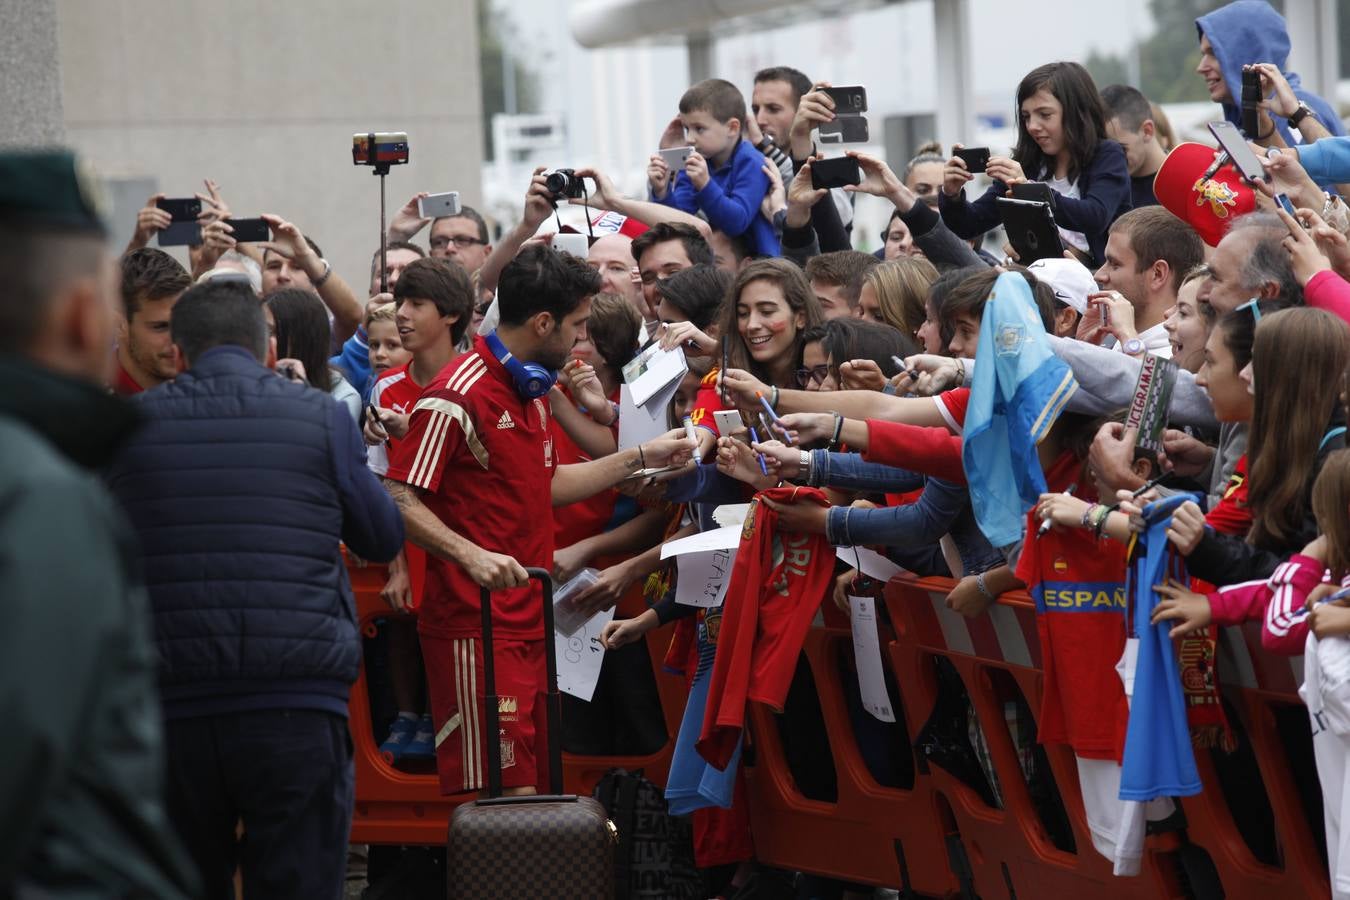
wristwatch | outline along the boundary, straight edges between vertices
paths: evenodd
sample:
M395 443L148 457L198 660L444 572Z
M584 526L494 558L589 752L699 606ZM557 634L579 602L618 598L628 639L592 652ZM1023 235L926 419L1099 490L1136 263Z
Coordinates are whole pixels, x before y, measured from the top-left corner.
M806 450L800 450L799 467L800 469L798 477L805 480L809 483L811 478L812 470L812 462L811 453Z
M327 282L332 273L332 268L326 259L321 258L320 261L323 265L324 270L322 275L311 282L312 286L317 289Z
M1146 351L1146 345L1138 336L1124 341L1121 346L1122 350L1126 355L1133 356L1137 356Z
M1290 128L1297 128L1304 118L1310 115L1317 116L1312 109L1306 102L1300 100L1297 111L1286 119Z

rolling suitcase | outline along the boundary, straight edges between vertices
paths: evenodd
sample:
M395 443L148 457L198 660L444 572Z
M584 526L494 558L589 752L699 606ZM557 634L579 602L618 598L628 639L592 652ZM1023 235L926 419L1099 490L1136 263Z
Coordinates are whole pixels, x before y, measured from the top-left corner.
M447 873L449 898L509 898L523 900L537 898L590 900L613 897L615 831L602 806L592 798L563 794L560 717L561 701L557 686L551 579L546 571L533 567L526 571L543 585L544 621L547 685L546 704L550 794L502 797L498 699L495 680L490 595L485 588L481 594L486 710L486 765L489 797L464 803L456 809L449 823Z

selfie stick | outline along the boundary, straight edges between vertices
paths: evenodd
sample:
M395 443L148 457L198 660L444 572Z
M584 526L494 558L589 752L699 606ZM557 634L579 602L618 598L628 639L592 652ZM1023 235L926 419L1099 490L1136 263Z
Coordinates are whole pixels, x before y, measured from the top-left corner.
M368 133L368 144L370 156L373 163L373 173L380 177L380 293L388 293L387 252L386 211L386 200L385 177L389 174L391 163L378 161L376 151L376 137L375 133Z

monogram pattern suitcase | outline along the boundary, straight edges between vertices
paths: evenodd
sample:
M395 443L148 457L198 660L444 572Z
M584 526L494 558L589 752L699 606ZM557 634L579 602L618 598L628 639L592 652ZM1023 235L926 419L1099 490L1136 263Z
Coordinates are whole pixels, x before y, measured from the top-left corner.
M591 798L563 794L559 695L554 650L552 588L548 572L534 567L526 571L543 585L550 795L502 797L498 707L492 649L491 602L486 588L481 593L483 629L488 796L460 805L449 823L447 879L449 897L479 900L533 900L606 900L614 895L614 850L618 837L602 806Z

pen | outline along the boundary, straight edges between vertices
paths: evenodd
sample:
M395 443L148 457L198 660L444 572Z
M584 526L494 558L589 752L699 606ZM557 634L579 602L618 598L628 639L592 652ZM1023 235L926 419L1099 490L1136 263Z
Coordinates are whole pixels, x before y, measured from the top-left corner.
M768 475L767 468L763 455L756 450L756 455L759 466L763 475ZM759 443L759 438L756 430L753 426L749 426L749 432L753 443Z
M1042 520L1037 532L1038 537L1044 535L1050 530L1053 525L1053 519L1049 516L1045 516ZM1076 488L1076 483L1072 483L1063 493L1070 496Z
M683 425L687 435L694 449L694 459L696 466L699 462L698 455L699 445L699 441L695 431L691 416L687 415L683 417Z
M1167 477L1167 472L1147 482L1143 485L1131 493L1131 498L1137 498L1149 490L1156 486ZM1121 504L1119 500L1107 508L1111 511L1118 511Z
M922 373L917 368L911 369L907 367L904 360L898 356L892 355L892 360L901 372L905 374L912 379L917 379Z
M769 403L764 397L762 393L757 391L756 393L756 397L768 413L771 420L775 422L779 422L779 418Z

